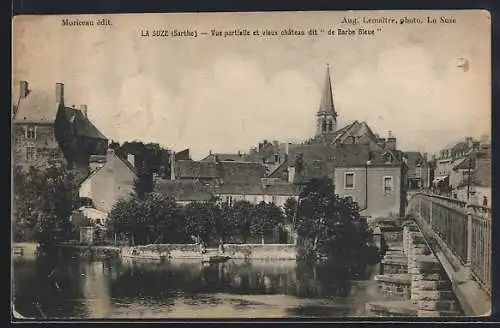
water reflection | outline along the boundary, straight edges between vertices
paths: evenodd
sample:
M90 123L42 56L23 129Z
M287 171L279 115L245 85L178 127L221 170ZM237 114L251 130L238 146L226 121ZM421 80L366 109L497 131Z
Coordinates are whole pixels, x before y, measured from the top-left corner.
M153 262L133 260L122 261L118 260L93 261L73 259L60 259L44 258L36 261L20 261L15 263L15 281L16 309L24 315L39 317L43 315L49 318L156 318L183 317L289 317L302 316L339 317L364 315L364 303L379 297L371 277L376 271L375 267L332 262L315 265L292 261L233 261L205 266L197 260L173 260L169 262ZM40 305L41 311L34 305L37 301Z

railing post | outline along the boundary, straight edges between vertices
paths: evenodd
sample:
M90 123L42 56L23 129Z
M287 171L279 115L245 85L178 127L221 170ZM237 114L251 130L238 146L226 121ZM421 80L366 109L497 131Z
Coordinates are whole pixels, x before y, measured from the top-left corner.
M467 255L465 267L465 271L467 276L467 278L471 278L472 253L472 239L473 235L472 226L472 208L469 203L468 205L467 203Z
M431 199L429 199L429 222L428 220L430 228L433 229L433 200Z

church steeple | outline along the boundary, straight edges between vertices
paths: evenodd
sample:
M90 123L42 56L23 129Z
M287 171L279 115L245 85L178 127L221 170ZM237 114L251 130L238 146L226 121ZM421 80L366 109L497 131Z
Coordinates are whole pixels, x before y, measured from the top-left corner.
M317 114L317 136L321 136L330 135L335 133L337 125L337 114L334 107L332 89L331 82L329 65L327 63L326 70L326 74L319 108Z

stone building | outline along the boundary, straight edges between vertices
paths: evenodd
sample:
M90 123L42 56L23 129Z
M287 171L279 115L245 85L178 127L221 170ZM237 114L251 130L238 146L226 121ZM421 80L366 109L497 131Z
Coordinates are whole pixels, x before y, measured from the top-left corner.
M404 216L406 201L406 174L407 168L399 155L393 151L389 150L371 150L368 144L348 144L337 147L335 174L335 189L337 194L342 197L351 197L353 201L357 202L363 215L376 218L381 217L400 217Z
M28 81L20 81L20 96L13 109L14 159L14 164L25 170L32 166L43 169L51 165L65 165L68 169L79 171L84 174L88 171L90 155L106 154L108 140L88 118L86 105L81 105L77 108L66 106L64 95L64 84L56 82L54 95L29 89Z

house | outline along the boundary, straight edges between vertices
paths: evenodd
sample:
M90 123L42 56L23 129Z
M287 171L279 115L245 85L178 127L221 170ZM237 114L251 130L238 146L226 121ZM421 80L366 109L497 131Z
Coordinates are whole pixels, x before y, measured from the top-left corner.
M208 201L214 197L218 197L222 202L226 202L230 205L237 201L247 201L253 204L257 204L261 202L273 203L282 208L287 199L291 197L298 200L298 188L294 185L277 181L272 181L272 179L264 179L259 183L238 183L211 185L205 184L199 181L187 180L163 180L157 180L154 191L174 198L178 204L185 205L191 202L199 202Z
M253 204L257 204L261 202L272 203L283 209L283 207L288 198L298 199L299 193L299 188L295 185L278 181L274 181L264 178L260 184L225 184L218 186L215 190L215 194L223 201L230 205L237 201L247 201Z
M314 178L319 178L326 177L334 180L335 161L336 149L335 145L315 144L290 144L288 148L289 152L287 155L288 161L288 181L291 183L304 183Z
M390 150L371 150L369 144L347 144L345 145L340 145L337 150L335 173L335 193L342 197L351 197L359 206L363 215L374 217L403 217L406 205L405 188L406 166L396 153Z
M449 195L455 197L456 191L463 179L463 171L468 169L468 159L473 152L477 152L481 149L488 150L490 146L489 139L483 136L480 141L468 136L463 140L449 144L441 150L436 158L435 165L434 178L432 181L433 188L437 191L447 193L452 193Z
M408 181L407 189L412 190L426 188L430 188L430 170L428 157L427 152L423 154L419 152L404 152L403 155L407 165L408 169L407 177Z
M20 81L20 96L17 103L14 107L13 120L14 142L14 164L25 170L32 166L43 169L53 165L64 165L69 169L84 174L88 173L90 155L105 155L108 147L108 140L90 120L87 115L88 110L86 105L81 105L77 108L66 106L64 95L64 84L56 83L54 95L29 89L28 82Z
M94 171L87 176L80 185L79 190L79 196L92 199L96 209L104 213L109 213L115 203L120 199L127 198L133 193L134 181L137 175L133 162L133 155L129 156L128 160L122 158L116 155L113 149L108 149L105 162L94 166Z
M251 148L249 152L245 157L246 160L257 163L262 163L266 168L268 175L272 174L272 173L287 160L287 150L288 144L284 143L280 143L274 139L272 142L265 139L255 147Z
M476 204L483 204L485 196L486 198L486 203L491 205L491 153L489 149L480 149L478 150L471 150L466 156L461 158L456 161L450 174L450 184L452 188L452 196L463 201L469 201Z

